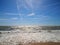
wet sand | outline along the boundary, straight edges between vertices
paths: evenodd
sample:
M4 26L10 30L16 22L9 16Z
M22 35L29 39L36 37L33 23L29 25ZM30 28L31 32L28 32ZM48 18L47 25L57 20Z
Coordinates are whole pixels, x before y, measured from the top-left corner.
M43 42L45 43L41 42L39 43L37 42L35 43L24 44L24 45L60 45L60 42ZM19 45L23 45L23 44L19 44Z
M48 42L44 43L40 42L42 43L31 43L31 45L60 45L60 42Z

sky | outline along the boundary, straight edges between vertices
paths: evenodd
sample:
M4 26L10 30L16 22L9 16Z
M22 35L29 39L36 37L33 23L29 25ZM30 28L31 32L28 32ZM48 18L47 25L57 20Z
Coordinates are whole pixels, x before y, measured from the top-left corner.
M60 0L0 0L0 26L4 25L2 26L9 25L9 26L16 25L47 25L52 26L50 25L55 26L60 26Z

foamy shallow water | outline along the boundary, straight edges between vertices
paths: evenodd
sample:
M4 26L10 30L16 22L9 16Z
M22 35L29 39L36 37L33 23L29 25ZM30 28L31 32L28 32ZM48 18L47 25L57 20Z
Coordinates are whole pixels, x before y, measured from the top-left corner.
M34 31L32 31L33 33L30 33L31 31L28 31L24 33L24 32L21 32L20 30L17 30L17 31L9 31L9 34L7 30L6 32L2 32L2 34L0 34L0 44L2 44L2 45L17 45L17 44L22 43L22 44L29 43L29 42L49 42L50 41L51 42L52 41L52 42L60 42L60 30L52 30L51 32L49 32L47 30L41 30L41 32L34 32ZM20 32L19 32L20 31Z

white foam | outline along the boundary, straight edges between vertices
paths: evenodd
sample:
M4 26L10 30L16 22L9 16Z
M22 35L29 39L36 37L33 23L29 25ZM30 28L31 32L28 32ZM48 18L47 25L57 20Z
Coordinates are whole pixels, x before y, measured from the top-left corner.
M42 30L44 31L42 31L39 33L18 33L14 32L16 33L11 32L13 33L2 34L2 37L0 39L0 43L2 43L4 45L15 45L19 43L23 43L36 42L50 42L48 41L56 42L60 42L60 34L59 36L60 33L57 33L60 31L55 31L55 30L51 32L49 32ZM55 32L55 33L54 34L54 32Z

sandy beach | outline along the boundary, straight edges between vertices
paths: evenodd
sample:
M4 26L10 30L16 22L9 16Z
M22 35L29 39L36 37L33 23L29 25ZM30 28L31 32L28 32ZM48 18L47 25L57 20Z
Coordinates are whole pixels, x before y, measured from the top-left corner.
M30 45L60 45L60 42L48 42L44 43L40 42L42 43L33 43Z
M60 42L35 42L35 43L23 44L17 44L20 45L60 45Z

